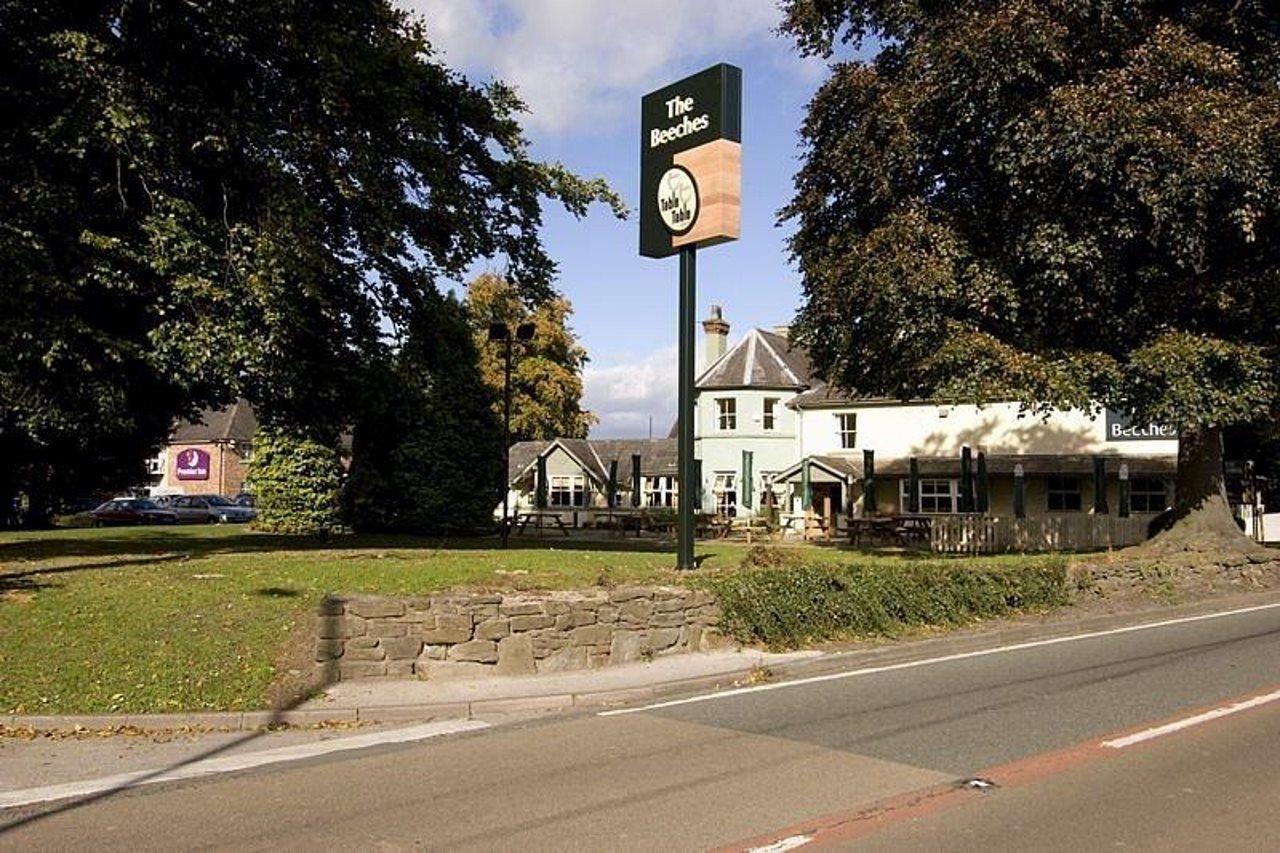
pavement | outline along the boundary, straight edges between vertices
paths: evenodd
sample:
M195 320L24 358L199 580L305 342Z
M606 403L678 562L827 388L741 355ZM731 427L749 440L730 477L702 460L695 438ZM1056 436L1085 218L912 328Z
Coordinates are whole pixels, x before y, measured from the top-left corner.
M0 802L23 802L0 812L0 849L95 847L99 849L298 849L324 846L339 849L792 849L807 845L909 848L1063 849L1105 845L1268 848L1280 833L1275 767L1280 733L1280 596L1257 595L1163 612L1013 625L999 630L800 660L779 667L783 679L708 690L697 682L618 705L574 706L550 715L364 728L314 743L255 749L204 770L198 760L139 787L121 780L69 790L4 782Z

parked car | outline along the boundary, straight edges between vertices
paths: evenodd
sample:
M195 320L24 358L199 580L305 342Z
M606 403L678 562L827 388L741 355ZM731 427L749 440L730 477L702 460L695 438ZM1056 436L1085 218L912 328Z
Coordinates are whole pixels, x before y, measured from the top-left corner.
M170 524L178 523L178 516L174 511L160 507L150 500L119 496L103 503L89 513L95 527L111 525Z
M249 507L243 507L220 495L219 494L179 496L171 499L170 506L181 523L216 523L247 522L256 517L256 511Z
M246 492L242 492L233 499L234 503L243 507L254 508L256 504L254 494Z

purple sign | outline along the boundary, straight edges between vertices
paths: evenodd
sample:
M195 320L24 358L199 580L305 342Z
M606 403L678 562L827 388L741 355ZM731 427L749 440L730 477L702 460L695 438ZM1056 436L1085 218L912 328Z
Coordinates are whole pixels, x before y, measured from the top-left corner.
M177 480L205 480L209 479L210 457L208 452L200 449L190 448L178 451L176 458L175 469Z

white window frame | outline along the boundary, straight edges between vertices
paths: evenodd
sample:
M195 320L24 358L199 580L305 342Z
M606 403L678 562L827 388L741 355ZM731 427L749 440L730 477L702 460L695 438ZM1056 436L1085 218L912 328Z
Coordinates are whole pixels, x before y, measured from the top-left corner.
M1074 513L1083 512L1085 507L1084 499L1083 478L1075 475L1053 475L1047 477L1045 482L1046 494L1046 511L1053 513ZM1062 506L1057 508L1053 506L1054 495L1074 495L1078 500L1079 506L1073 508ZM1054 488L1055 481L1074 482L1075 486L1074 492L1063 488Z
M553 508L562 509L585 508L587 504L586 485L584 475L574 475L554 474L549 476L548 506ZM560 495L567 495L567 501L557 499Z
M736 509L738 500L737 487L737 477L736 472L728 471L721 471L714 474L713 486L712 490L717 515L730 516L736 515Z
M919 491L918 496L919 502L918 513L926 515L942 515L957 514L959 505L959 479L926 477L918 479ZM908 490L909 480L903 478L900 482L900 507L903 513L908 511ZM947 500L947 508L943 509L939 508L941 499ZM930 485L931 494L925 495L925 483ZM945 494L936 487L940 484L946 484ZM926 508L926 498L928 498L933 508Z
M1163 479L1156 477L1130 477L1130 511L1134 513L1145 513L1158 514L1169 507L1169 491L1166 483ZM1159 494L1159 509L1151 509L1151 499ZM1160 486L1158 491L1149 487L1153 484ZM1142 498L1142 506L1139 508L1139 497ZM1145 488L1139 488L1140 484Z
M767 397L763 399L762 419L762 431L775 431L777 427L777 409L780 402L780 398L772 397Z
M835 416L837 420L837 431L842 449L855 449L857 445L857 412L852 413L837 413ZM848 427L851 422L852 428Z
M717 427L719 431L735 431L737 423L736 398L732 397L716 398Z
M669 508L676 505L677 493L676 480L675 476L643 476L642 481L644 506L654 508Z

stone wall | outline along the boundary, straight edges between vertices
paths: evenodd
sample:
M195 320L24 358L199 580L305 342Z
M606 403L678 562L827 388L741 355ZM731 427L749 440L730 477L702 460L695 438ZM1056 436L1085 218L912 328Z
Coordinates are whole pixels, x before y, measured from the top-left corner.
M317 621L317 663L331 668L340 679L384 676L430 678L495 674L517 675L574 670L647 659L657 655L704 650L721 644L719 606L708 592L671 587L637 587L595 591L534 594L444 594L419 598L329 597L321 604Z

